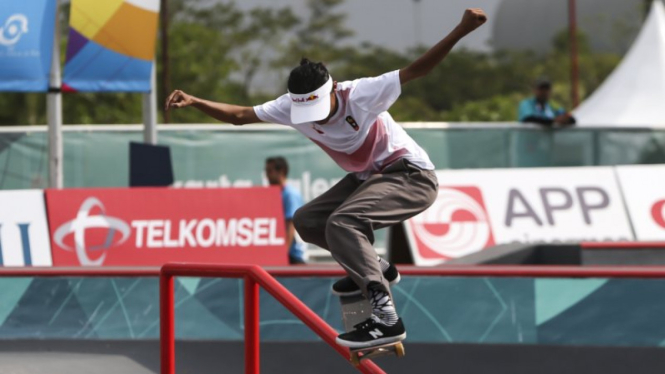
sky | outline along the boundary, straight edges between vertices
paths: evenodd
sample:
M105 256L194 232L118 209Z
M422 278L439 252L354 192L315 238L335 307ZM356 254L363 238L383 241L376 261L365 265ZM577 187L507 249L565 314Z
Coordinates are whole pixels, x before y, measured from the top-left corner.
M378 44L399 51L403 51L417 44L419 38L424 45L433 45L445 36L459 21L465 9L471 7L481 7L488 13L490 22L463 40L458 46L485 51L489 49L489 41L493 24L492 14L497 12L501 0L420 0L417 7L414 0L348 0L339 8L348 15L347 26L355 31L355 35L352 42L370 41L374 44ZM305 0L240 0L235 3L244 10L259 6L274 7L292 6L295 13L304 14ZM417 20L421 27L420 32L415 26ZM227 2L231 0L212 0L210 1Z

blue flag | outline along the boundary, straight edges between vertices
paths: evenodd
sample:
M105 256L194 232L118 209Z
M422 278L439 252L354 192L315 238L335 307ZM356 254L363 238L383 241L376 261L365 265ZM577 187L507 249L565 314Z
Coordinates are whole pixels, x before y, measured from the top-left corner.
M46 92L48 89L55 28L57 0L23 0L21 1L3 1L0 7L0 91L29 92Z

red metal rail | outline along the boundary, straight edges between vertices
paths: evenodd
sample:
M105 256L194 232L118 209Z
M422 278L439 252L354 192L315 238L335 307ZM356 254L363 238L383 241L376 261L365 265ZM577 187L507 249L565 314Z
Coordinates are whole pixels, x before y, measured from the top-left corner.
M481 277L565 277L583 278L604 277L629 278L665 278L665 266L556 266L544 265L540 266L526 265L445 265L435 267L398 266L400 273L405 276L448 276ZM120 268L106 267L96 268L36 267L0 267L0 277L159 277L160 269L155 267L147 268ZM263 270L275 277L337 277L346 275L341 267L334 265L329 265L311 266L268 267Z
M222 265L200 264L166 264L161 268L160 283L160 335L161 357L161 374L175 374L174 287L173 276L243 278L245 283L245 374L259 374L259 286L263 287L271 295L339 353L348 360L350 356L348 349L340 346L335 342L337 332L261 267L254 265ZM386 373L371 361L363 361L358 368L363 373Z
M174 289L174 276L241 278L245 280L245 349L246 373L259 374L259 286L262 287L301 320L318 335L346 358L350 357L348 350L336 344L335 340L337 332L271 276L288 277L334 277L346 275L339 266L312 266L273 268L263 269L255 265L166 264L161 270L157 268L50 268L41 267L19 268L0 268L0 277L160 277L160 292L161 374L175 374ZM665 266L633 266L629 267L603 266L584 267L576 266L524 266L486 265L484 266L445 266L426 268L410 266L399 266L400 274L408 276L510 277L637 278L665 278ZM383 373L383 371L371 361L363 361L360 370L364 373Z
M544 265L540 266L524 265L445 265L437 267L398 266L401 275L408 276L448 276L471 277L523 277L556 278L562 277L573 278L665 278L665 266L558 266ZM295 267L265 268L267 272L276 277L334 277L346 275L342 268L335 266L303 266Z
M4 267L0 266L0 277L157 277L161 274L159 268L154 267L146 268L114 267L28 267Z

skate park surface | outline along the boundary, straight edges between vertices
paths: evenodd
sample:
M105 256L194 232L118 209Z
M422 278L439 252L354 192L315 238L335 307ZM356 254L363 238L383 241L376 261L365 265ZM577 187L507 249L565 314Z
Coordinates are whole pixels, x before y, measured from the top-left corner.
M459 344L410 344L405 344L407 354L405 358L386 357L374 361L387 373L431 373L444 372L452 374L530 374L534 373L547 374L587 374L593 372L601 372L605 374L649 374L662 373L665 361L661 348L628 348L572 347L529 345ZM159 373L159 343L155 341L11 340L0 341L0 374L117 374L121 373L144 374ZM317 373L322 374L357 373L354 368L324 343L295 343L282 342L261 344L261 373L267 374L290 373ZM215 374L222 373L244 373L243 342L177 342L176 349L177 373Z

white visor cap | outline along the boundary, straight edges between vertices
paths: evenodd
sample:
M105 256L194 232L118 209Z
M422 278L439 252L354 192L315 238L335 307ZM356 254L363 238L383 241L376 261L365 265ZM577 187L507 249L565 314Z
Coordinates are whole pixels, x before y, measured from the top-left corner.
M299 94L289 93L291 100L291 121L295 124L300 124L308 122L313 122L322 120L328 117L331 109L331 101L330 96L333 86L333 80L331 76L328 81L322 86L313 92L305 94Z

